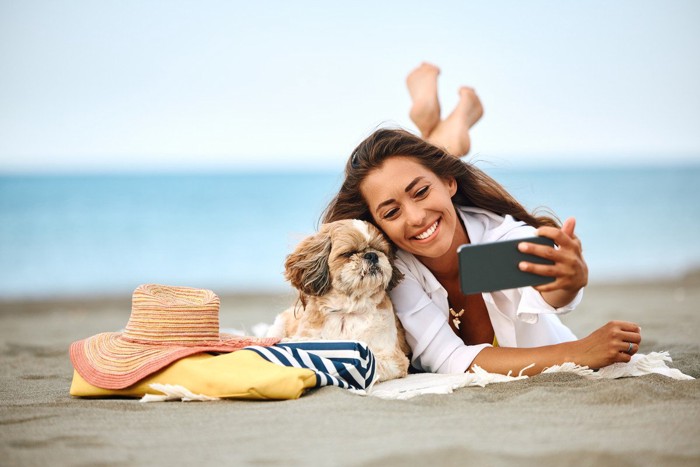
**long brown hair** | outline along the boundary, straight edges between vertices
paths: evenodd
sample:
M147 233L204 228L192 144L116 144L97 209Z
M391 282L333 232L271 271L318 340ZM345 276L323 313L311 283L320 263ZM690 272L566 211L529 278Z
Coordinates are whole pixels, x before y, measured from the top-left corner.
M345 219L360 219L376 224L360 191L360 184L370 172L382 166L386 159L393 156L409 156L443 179L456 178L458 190L451 200L457 205L482 208L500 215L509 215L534 227L547 226L559 227L558 222L553 217L532 215L501 185L474 165L459 159L407 131L398 129L381 129L376 131L357 146L346 165L344 181L338 193L328 206L322 215L322 223Z

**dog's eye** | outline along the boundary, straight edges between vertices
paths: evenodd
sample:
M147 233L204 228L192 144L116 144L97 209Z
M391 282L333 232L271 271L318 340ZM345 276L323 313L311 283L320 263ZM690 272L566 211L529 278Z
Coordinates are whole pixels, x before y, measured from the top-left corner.
M381 240L377 240L370 243L370 247L385 255L389 254L390 250L390 246Z
M349 258L356 254L358 252L354 251L350 251L342 253L339 255L346 258Z

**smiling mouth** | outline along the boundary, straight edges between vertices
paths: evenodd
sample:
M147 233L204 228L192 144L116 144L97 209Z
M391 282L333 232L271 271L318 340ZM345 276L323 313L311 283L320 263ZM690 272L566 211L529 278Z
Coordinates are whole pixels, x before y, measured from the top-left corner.
M439 224L440 220L438 219L435 223L430 226L427 230L420 234L415 236L414 238L420 240L424 240L432 236L435 232Z

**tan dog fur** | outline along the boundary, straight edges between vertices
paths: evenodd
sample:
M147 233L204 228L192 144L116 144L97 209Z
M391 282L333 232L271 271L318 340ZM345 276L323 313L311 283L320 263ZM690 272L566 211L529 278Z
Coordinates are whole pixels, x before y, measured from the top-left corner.
M393 265L393 253L390 245L377 228L367 222L356 220L344 220L322 225L318 233L303 240L287 258L285 265L285 276L299 292L299 299L296 305L279 314L268 332L268 336L294 339L358 340L366 343L375 356L379 381L403 377L407 374L409 362L406 356L410 351L400 322L396 316L387 291L401 280L403 276Z

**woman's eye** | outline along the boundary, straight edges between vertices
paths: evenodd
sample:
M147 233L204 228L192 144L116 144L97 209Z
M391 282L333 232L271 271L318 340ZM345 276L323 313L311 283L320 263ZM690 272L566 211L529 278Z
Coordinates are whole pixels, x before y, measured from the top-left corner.
M398 211L397 207L386 212L383 217L385 219L390 219L394 217L398 212Z
M415 196L417 198L425 196L428 192L429 190L429 186L425 186L416 191Z

